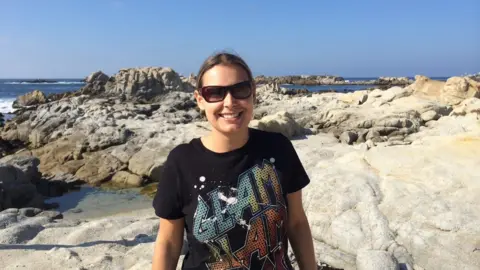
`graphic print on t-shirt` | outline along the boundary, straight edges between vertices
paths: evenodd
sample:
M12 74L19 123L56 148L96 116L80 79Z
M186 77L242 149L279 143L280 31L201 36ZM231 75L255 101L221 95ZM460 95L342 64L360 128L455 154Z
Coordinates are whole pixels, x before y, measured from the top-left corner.
M275 160L271 157L270 161L264 160L261 165L255 165L243 173L239 175L237 187L226 187L220 186L207 194L205 199L199 195L197 208L194 217L194 224L193 233L196 239L209 247L211 255L210 261L206 263L209 269L250 269L253 258L261 262L263 269L288 269L285 260L286 233L283 222L286 218L287 210L279 177L273 164ZM240 248L232 250L232 241L229 237L228 232L239 226L244 229L245 239Z

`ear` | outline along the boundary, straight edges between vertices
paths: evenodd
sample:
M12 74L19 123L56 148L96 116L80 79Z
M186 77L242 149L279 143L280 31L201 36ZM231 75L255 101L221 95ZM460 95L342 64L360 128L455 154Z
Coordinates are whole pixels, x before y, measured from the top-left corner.
M203 98L200 94L198 90L195 90L194 92L194 96L197 102L197 104L200 110L203 111L204 109L204 102Z

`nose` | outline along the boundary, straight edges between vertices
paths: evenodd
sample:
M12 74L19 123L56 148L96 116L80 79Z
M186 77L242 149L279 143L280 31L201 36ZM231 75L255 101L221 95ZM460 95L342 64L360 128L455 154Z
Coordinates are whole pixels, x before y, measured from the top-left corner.
M235 105L236 99L231 95L230 91L227 91L224 101L223 100L224 107L233 107L234 103Z

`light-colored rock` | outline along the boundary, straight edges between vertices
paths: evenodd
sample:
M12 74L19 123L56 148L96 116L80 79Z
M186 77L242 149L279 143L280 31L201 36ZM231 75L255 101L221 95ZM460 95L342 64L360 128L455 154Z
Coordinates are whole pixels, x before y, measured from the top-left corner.
M441 93L446 82L434 80L422 75L416 75L415 78L415 82L411 85L408 87L412 89L414 94L420 96L425 96L430 97L436 100L440 100Z
M358 134L354 132L348 131L346 131L341 134L339 138L341 142L348 144L353 144L358 138Z
M368 94L367 91L363 90L365 91L356 91L351 93L341 94L338 96L338 100L349 104L360 105L366 102L368 98Z
M288 138L293 138L293 137L305 135L306 131L297 123L288 112L279 112L275 114L263 117L260 121L251 121L251 127L266 131L281 133Z
M101 71L97 71L92 73L85 79L86 84L87 83L94 83L95 81L99 81L105 83L108 81L109 77L109 76L105 74Z
M357 253L356 264L358 270L401 270L395 259L392 255L385 251L375 250L362 250Z
M170 148L159 141L154 139L151 139L137 152L131 157L128 163L128 169L132 172L137 175L150 177L152 172L162 165L165 161L168 155Z
M433 120L438 120L438 119L440 116L436 111L432 110L425 112L421 114L421 119L426 122Z
M150 99L156 96L164 94L171 91L183 91L192 92L193 88L189 83L182 81L181 77L172 69L167 67L147 67L143 68L137 68L123 69L113 76L111 81L108 81L105 87L107 93L112 94L119 95L123 94L128 98L142 97L143 98Z
M118 171L112 178L111 182L119 186L139 187L142 186L142 185L144 181L141 176L135 175L130 173L126 171Z
M129 136L133 135L131 131L127 129L123 128L116 127L110 126L104 126L106 127L101 127L95 130L93 134L88 135L87 139L88 145L88 150L94 151L101 150L113 145L120 145L126 143L129 137Z
M383 95L383 91L379 89L374 89L373 91L369 93L369 97L376 98L381 97Z
M88 183L92 185L97 185L107 180L117 172L127 167L118 160L107 152L100 151L93 154L89 157L86 158L87 160L84 166L81 167L75 174L79 179Z
M47 102L47 99L45 95L42 91L38 90L34 90L34 91L28 93L20 96L15 100L12 106L15 108L20 107L26 107L36 105L43 104Z
M442 101L446 104L451 105L455 105L460 103L464 100L468 98L477 97L475 98L480 98L480 82L475 81L467 77L450 77L446 82L443 88L441 93Z
M138 151L141 147L133 141L128 141L127 143L114 147L111 153L111 155L115 157L123 163L127 164L132 156Z
M476 98L470 98L466 99L456 106L450 114L454 116L459 116L457 115L463 116L467 114L480 114L480 99Z
M475 97L480 98L480 83L467 77L451 77L446 82L433 80L427 77L418 75L415 82L407 88L412 89L417 96L429 98L447 105L455 105L460 103L467 98Z
M392 91L387 90L382 94L381 98L383 101L388 102L392 101L396 96L394 92Z

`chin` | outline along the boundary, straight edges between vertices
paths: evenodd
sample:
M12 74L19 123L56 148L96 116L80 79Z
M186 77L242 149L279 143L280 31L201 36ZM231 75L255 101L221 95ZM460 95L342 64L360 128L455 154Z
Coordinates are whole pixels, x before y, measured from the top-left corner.
M244 127L245 126L217 126L216 129L222 133L225 134L235 134L246 130L247 128L248 130L248 126Z
M243 123L233 124L221 123L217 122L215 126L215 129L223 134L229 134L231 135L243 132L246 130L248 130L248 124Z

